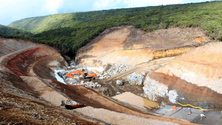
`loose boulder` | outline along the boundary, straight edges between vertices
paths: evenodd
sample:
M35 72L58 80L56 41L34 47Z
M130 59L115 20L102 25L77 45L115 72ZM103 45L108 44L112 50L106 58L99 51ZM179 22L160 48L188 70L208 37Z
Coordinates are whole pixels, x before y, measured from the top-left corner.
M124 83L120 80L117 80L116 83L117 85L122 86L123 84Z
M136 74L135 72L131 74L132 75L127 76L127 79L131 85L142 85L142 84L144 80L144 76L141 74Z

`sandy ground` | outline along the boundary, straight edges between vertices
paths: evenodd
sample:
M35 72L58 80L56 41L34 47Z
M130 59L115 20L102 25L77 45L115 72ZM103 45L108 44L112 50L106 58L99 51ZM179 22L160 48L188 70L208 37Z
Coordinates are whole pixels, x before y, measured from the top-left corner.
M90 107L87 107L83 108L76 109L73 111L77 111L77 112L96 119L102 119L100 120L104 121L109 124L118 125L179 125L174 123L168 122L163 122L156 120L151 119L147 119L130 115L128 115L111 111L110 110L95 108Z
M48 86L42 81L39 79L35 77L31 77L21 76L22 79L35 91L39 94L39 98L41 98L47 101L56 106L59 106L63 103L60 103L64 100L65 103L67 99L68 101L69 99L65 97L61 94L57 92L53 89Z
M119 95L117 95L113 97L111 97L120 101L126 102L133 105L137 106L144 109L149 108L147 109L157 108L159 104L155 102L153 102L151 101L136 95L130 92L127 92L123 93Z

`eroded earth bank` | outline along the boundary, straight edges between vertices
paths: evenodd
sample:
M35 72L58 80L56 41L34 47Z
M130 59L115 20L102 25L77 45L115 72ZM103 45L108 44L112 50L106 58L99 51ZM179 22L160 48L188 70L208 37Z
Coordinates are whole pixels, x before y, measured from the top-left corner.
M188 124L199 123L198 121L163 115L155 111L167 105L168 106L183 104L189 104L205 111L219 111L222 103L221 66L222 58L221 43L212 41L206 36L202 30L195 28L173 28L146 33L139 30L131 26L124 27L115 27L106 30L91 42L79 50L74 61L68 64L56 50L46 45L36 44L29 41L13 39L0 38L0 121L7 123L46 124L148 124ZM79 70L86 72L93 72L97 74L96 79L85 79L80 75L76 75L70 78L64 74Z

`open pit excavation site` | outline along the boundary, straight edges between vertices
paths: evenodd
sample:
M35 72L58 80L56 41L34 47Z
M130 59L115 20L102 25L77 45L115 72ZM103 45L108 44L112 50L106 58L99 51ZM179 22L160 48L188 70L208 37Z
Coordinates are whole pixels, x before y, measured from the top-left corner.
M200 28L174 28L162 29L151 32L144 32L132 26L121 26L107 29L86 45L79 49L74 59L70 61L66 61L60 53L55 49L47 45L39 44L26 40L4 38L0 38L0 120L5 123L26 124L89 124L87 125L100 124L135 125L171 125L205 124L222 125L222 70L222 43L211 40Z

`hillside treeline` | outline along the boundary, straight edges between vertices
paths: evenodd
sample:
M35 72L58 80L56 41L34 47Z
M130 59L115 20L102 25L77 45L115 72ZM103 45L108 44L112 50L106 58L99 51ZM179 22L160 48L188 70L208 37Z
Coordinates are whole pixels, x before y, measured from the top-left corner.
M10 36L16 38L28 38L32 36L33 34L29 32L24 31L13 28L8 27L6 26L0 25L0 36L4 37L2 36L10 38Z
M149 32L159 29L165 29L171 27L199 27L205 30L206 34L210 36L213 39L222 40L222 2L220 1L212 1L214 2L195 3L172 5L163 6L147 7L138 8L120 9L87 12L69 13L30 18L25 19L16 21L8 26L22 30L33 33L35 35L29 35L30 40L31 39L62 48L66 48L72 55L79 48L87 43L94 38L100 33L106 29L111 27L128 25L132 25L142 30Z

